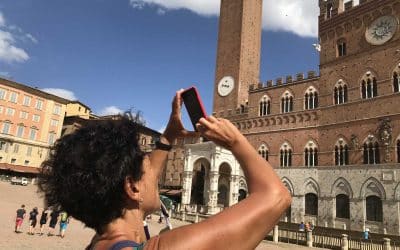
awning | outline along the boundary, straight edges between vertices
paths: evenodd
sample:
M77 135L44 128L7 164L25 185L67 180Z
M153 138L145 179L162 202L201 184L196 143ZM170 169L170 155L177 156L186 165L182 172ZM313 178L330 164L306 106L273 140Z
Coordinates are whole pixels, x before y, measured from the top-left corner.
M6 163L0 163L0 169L5 170L7 170L20 173L24 173L39 174L40 172L40 168L35 167L31 167L18 165L14 165Z
M181 195L182 191L182 190L166 189L161 189L160 192L160 194L173 196L177 196Z

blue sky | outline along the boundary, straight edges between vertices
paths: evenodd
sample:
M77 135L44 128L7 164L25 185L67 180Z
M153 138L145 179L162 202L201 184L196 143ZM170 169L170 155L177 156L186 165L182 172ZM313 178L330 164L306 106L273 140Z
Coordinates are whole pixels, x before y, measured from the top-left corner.
M176 90L195 84L199 89L208 112L211 113L217 44L219 0L115 0L54 0L50 1L38 0L1 0L0 5L0 74L19 82L55 93L68 98L76 98L90 107L97 114L115 112L133 107L142 111L149 127L158 130L163 127L169 115L171 99ZM318 54L311 44L317 43L317 30L318 0L283 0L279 1L264 0L261 81L312 70L318 70Z

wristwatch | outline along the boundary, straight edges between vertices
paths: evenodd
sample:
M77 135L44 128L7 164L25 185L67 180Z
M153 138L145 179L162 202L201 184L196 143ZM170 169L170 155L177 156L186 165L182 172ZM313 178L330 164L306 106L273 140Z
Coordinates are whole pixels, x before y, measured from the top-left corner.
M161 139L159 136L157 139L156 137L155 144L155 149L157 149L165 151L170 151L172 149L172 145L163 143L162 144Z

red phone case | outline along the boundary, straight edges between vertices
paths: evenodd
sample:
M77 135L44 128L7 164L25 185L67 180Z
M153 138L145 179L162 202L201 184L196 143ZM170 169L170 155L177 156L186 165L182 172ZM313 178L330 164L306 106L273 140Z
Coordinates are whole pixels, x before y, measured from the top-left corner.
M199 93L196 87L194 86L191 87L183 91L181 95L185 103L185 93L189 92L190 91L194 91L194 93L196 97L197 103L199 104L201 112L201 114L198 114L202 117L207 117L203 102L202 101L200 97ZM189 114L190 117L193 125L196 130L195 124L195 121L193 121L192 114L189 113L192 111L188 110ZM186 108L188 109L188 108L185 104Z

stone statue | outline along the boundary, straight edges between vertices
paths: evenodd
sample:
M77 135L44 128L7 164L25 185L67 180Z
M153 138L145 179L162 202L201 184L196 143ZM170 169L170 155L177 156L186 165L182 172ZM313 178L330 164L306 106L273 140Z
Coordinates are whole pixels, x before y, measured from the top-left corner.
M390 146L392 139L392 127L390 123L391 122L389 118L386 118L382 120L378 128L377 133L379 136L380 141L385 147L385 156L384 160L385 162L389 162L390 160Z
M353 148L355 149L359 149L359 144L358 137L354 134L352 134L351 137L351 143Z
M389 146L391 144L392 134L392 129L389 118L384 118L386 119L382 120L378 128L378 132L380 140L385 146Z

